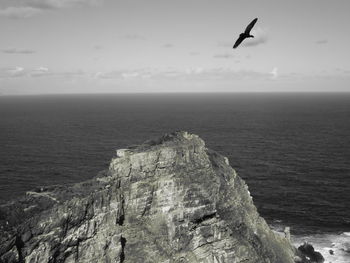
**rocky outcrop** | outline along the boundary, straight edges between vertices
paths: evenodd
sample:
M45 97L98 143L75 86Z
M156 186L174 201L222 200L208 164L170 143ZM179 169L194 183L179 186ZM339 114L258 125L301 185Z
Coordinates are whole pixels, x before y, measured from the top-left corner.
M44 187L27 193L25 198L0 206L0 262L122 262L126 263L141 262L183 263L188 262L224 263L229 262L261 263L265 262L292 263L303 258L291 244L288 238L278 235L271 231L264 219L259 216L245 183L230 166L226 157L206 148L204 143L198 136L184 132L178 132L163 137L158 140L145 142L141 145L117 151L108 170L102 172L94 179L70 186L58 186Z
M297 248L304 256L305 254L306 259L309 262L322 263L325 261L324 258L320 252L314 250L314 248L311 244L307 243L305 243Z

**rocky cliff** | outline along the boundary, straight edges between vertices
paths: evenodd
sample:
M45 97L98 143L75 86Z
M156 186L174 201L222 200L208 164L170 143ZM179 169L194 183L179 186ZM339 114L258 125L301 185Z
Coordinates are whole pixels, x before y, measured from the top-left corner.
M122 262L126 263L141 262L183 263L188 262L222 263L226 262L289 263L303 260L288 239L272 232L264 220L257 212L245 183L230 166L226 157L206 148L204 142L198 136L184 132L178 132L144 144L126 149L117 150L116 155L112 160L108 170L102 172L94 179L70 186L58 186L44 187L26 193L25 198L0 206L0 262Z

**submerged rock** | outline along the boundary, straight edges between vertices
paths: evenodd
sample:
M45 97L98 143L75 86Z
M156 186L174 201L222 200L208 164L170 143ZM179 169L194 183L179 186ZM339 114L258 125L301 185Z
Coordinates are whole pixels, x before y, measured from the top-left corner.
M188 262L225 263L243 262L248 263L292 263L296 261L303 262L303 255L291 245L290 240L271 231L264 219L260 217L254 205L246 184L229 165L226 157L206 148L204 142L196 135L183 132L178 132L140 145L117 151L116 157L112 159L108 170L100 173L96 178L70 186L54 186L41 188L30 192L20 200L0 206L0 262L122 262L127 263L136 262L145 263L149 262L172 263Z

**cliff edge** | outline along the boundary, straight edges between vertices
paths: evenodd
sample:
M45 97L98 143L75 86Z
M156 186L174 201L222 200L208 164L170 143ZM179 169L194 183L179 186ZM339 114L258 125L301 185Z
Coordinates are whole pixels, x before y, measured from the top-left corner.
M122 262L126 263L137 262L183 263L187 262L226 263L240 262L251 263L275 262L280 263L306 262L288 239L272 232L263 218L259 216L246 185L229 164L227 158L205 147L205 143L196 135L185 132L177 132L138 146L117 150L116 155L112 160L108 170L100 173L96 178L69 186L55 186L39 188L27 193L24 198L0 206L0 262Z

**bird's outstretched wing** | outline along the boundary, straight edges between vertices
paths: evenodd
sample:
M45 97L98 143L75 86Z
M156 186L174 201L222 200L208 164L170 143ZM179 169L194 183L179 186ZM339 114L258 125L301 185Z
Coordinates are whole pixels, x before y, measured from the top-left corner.
M243 35L240 35L238 39L236 41L233 47L233 48L237 48L245 38Z
M255 18L246 28L244 33L247 34L249 34L251 30L254 26L258 19L259 18Z

